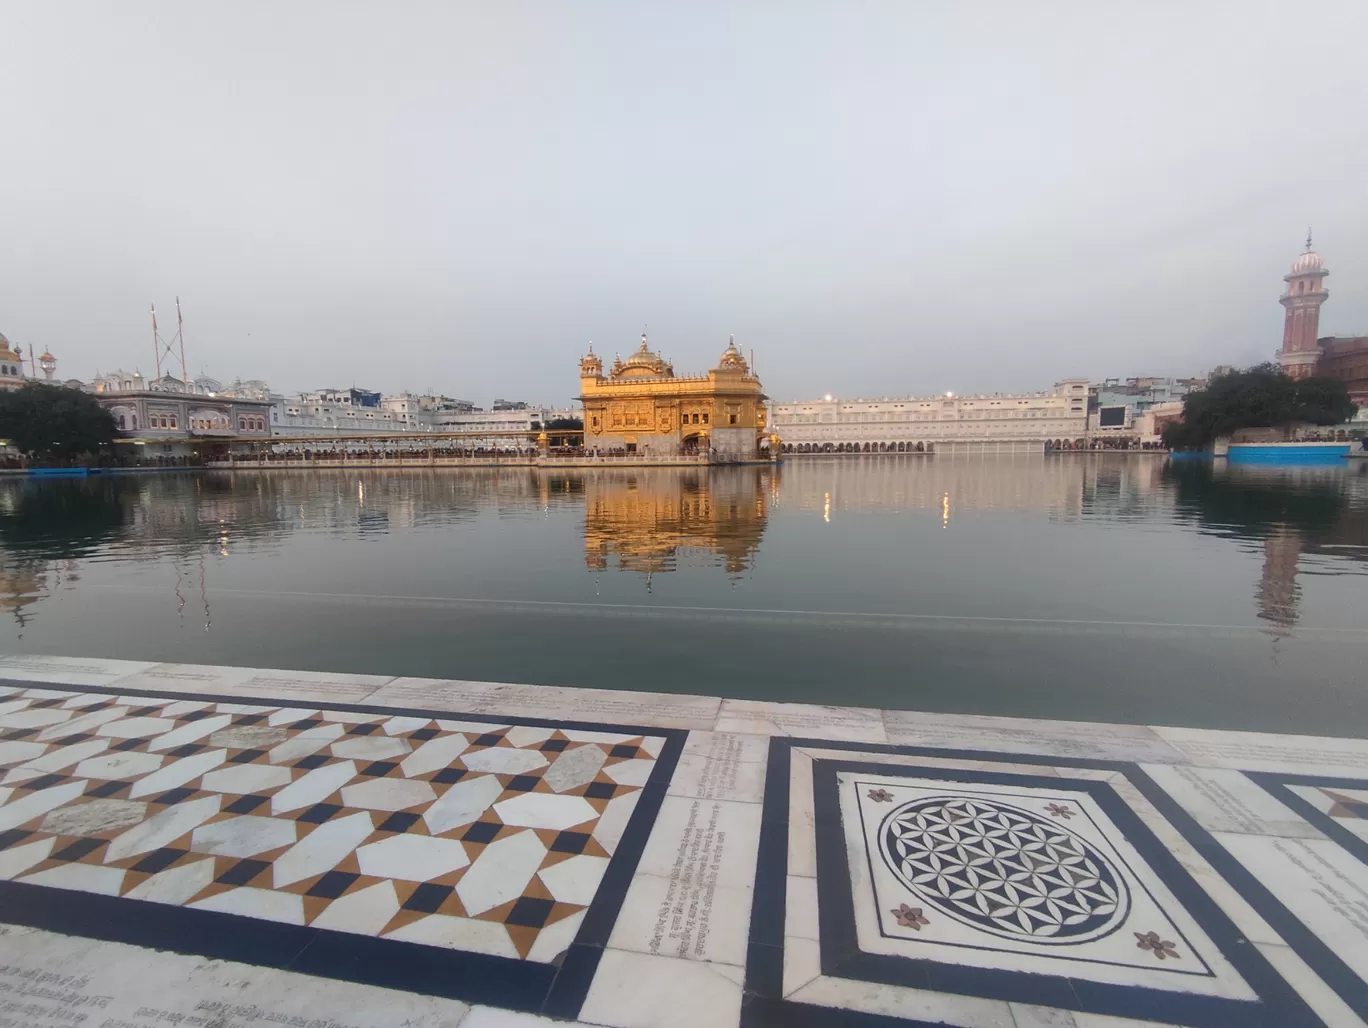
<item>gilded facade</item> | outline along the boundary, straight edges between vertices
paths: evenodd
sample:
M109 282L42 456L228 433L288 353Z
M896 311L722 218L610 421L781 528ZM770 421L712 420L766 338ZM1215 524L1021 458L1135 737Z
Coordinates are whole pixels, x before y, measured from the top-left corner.
M649 350L644 333L639 350L624 360L616 359L605 376L602 360L591 351L580 363L581 391L586 449L613 450L665 456L694 453L741 459L757 457L763 446L768 446L766 398L760 384L732 340L715 368L700 376L676 376L672 364Z

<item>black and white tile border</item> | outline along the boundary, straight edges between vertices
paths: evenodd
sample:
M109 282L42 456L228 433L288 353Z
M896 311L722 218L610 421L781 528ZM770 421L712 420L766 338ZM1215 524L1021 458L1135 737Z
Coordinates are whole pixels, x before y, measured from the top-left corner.
M61 933L302 973L309 975L569 1019L578 1016L674 773L687 734L686 730L457 712L326 702L329 711L401 718L413 717L664 738L663 745L572 943L554 964L257 919L239 914L189 908L13 881L0 881L0 921ZM210 694L157 692L157 699L219 704L236 698ZM110 694L109 686L52 682L47 688L66 694ZM255 697L251 702L260 706L299 707L299 696L284 699ZM7 681L0 684L26 690L36 687L33 682Z
M742 1019L745 1028L879 1026L934 1024L873 1011L862 1014L785 999L787 884L790 858L791 762L795 752L820 751L824 757L811 760L821 975L930 993L943 993L1208 1028L1303 1025L1323 1023L1119 793L1109 777L1120 776L1171 825L1184 841L1222 875L1361 1016L1368 1013L1361 981L1138 765L1128 762L980 751L891 746L776 737L770 743L764 818L759 847ZM841 772L882 776L901 776L1086 793L1103 810L1256 996L1245 1000L982 967L864 953L857 938L838 783ZM935 764L949 760L972 762L979 767L948 769ZM1021 772L1022 766L1060 770L1035 777ZM1067 769L1078 769L1079 778L1069 779ZM996 764L1013 770L987 770Z

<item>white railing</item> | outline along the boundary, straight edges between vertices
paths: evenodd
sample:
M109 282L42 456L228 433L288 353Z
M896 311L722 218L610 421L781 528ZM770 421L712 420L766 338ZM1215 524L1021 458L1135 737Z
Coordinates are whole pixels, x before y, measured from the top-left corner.
M744 458L713 455L658 455L636 453L632 454L569 454L481 456L459 457L417 454L391 458L343 457L330 458L318 457L265 460L240 459L205 462L208 468L238 470L312 468L461 467L484 467L491 466L524 467L645 466L699 466L733 464L767 459L766 457Z

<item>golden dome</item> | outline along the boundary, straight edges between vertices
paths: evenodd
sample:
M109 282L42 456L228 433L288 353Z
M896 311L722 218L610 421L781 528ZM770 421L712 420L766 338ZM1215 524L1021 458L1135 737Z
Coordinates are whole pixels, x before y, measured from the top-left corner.
M660 357L648 349L647 336L642 334L640 349L634 353L624 362L625 366L652 366L663 363Z
M720 358L718 368L738 368L744 371L747 367L744 357L736 347L733 335L729 340L729 345Z
M672 369L669 363L660 356L649 350L646 336L643 332L640 348L614 368L614 374L634 370L643 371L651 375L664 376L673 374Z

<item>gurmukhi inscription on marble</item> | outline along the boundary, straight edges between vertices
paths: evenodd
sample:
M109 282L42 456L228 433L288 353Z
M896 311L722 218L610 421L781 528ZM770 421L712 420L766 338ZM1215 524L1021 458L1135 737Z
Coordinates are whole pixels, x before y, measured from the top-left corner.
M668 955L706 958L711 916L726 839L726 832L717 826L723 808L717 801L706 805L700 799L692 803L669 878L667 890L658 912L654 931L650 943L650 952Z

